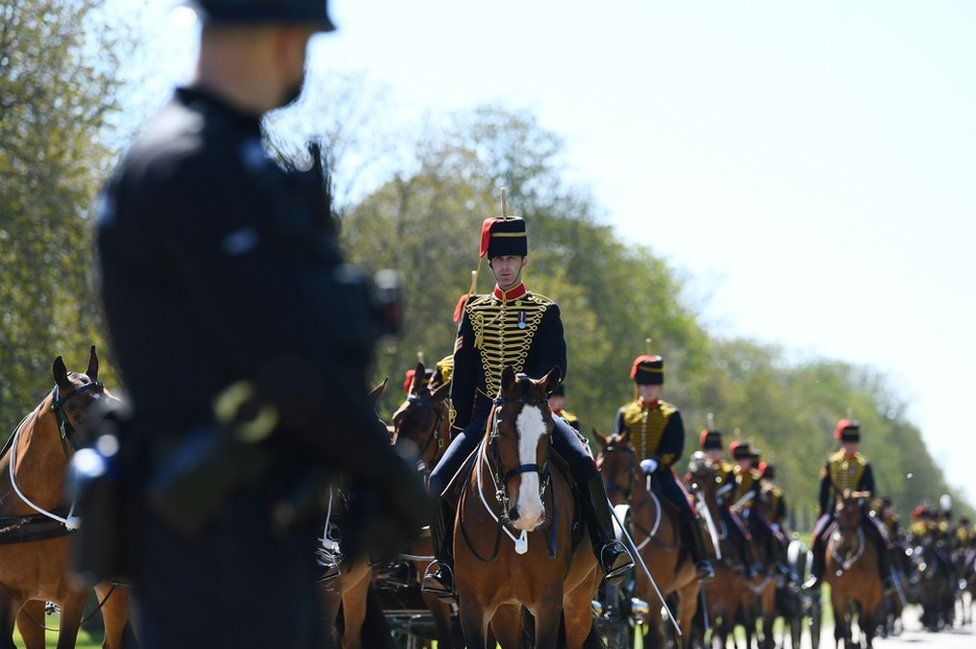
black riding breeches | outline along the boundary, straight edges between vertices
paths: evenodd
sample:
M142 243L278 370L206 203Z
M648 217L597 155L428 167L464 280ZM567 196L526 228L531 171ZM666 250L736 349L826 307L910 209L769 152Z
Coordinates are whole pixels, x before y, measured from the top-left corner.
M673 470L669 467L664 467L651 474L652 484L665 498L677 507L679 515L683 524L687 524L694 519L695 515L688 500L688 496Z
M430 493L442 493L466 459L477 447L485 435L488 418L488 413L481 416L475 416L462 432L457 433L430 476ZM557 453L567 462L574 481L582 485L598 474L595 462L575 430L562 417L553 417L554 428L552 435L552 444Z

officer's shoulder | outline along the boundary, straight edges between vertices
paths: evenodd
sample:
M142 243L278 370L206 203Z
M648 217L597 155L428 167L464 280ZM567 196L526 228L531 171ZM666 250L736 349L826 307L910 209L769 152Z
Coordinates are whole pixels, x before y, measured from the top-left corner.
M844 454L842 450L838 450L829 454L827 458L827 462L831 464L841 462L844 458Z
M528 292L523 299L528 302L537 304L544 307L557 306L553 300L541 294L533 292Z
M491 304L492 300L492 294L473 294L468 299L465 306L465 310L469 311L473 308L478 307L482 307Z
M869 464L868 459L860 453L856 451L855 456L855 461L860 464L865 466Z
M571 423L578 421L578 416L573 413L569 411L564 409L561 414L561 415L566 421Z
M672 403L661 400L659 402L659 407L663 414L667 416L670 416L678 412L678 407Z
M619 413L640 412L642 409L638 401L637 400L633 400L621 406L618 410Z

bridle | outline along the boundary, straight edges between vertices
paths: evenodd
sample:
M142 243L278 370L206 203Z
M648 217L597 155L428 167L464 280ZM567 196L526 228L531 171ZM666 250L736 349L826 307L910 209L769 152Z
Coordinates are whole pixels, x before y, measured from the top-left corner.
M66 456L70 458L69 444L72 452L81 449L76 437L77 433L64 411L64 406L75 397L94 389L104 390L104 384L97 380L76 388L63 396L59 396L59 388L56 384L52 394L53 402L49 410L55 414L62 446Z
M411 395L407 399L408 403L430 409L435 413L435 419L431 430L424 445L420 448L418 456L420 461L424 463L426 472L429 473L436 464L439 457L446 445L445 439L441 434L440 428L445 415L445 408L439 408L434 402L424 397ZM436 450L430 462L425 461L424 457L427 451L436 440Z
M631 481L625 487L615 482L605 482L605 489L608 493L612 491L620 492L629 503L631 496L635 484L639 477L638 472L639 466L631 461L631 467L627 474ZM603 454L616 451L628 453L633 458L635 452L633 448L627 444L610 445L605 448L601 454L601 468L602 466Z
M507 490L507 485L510 480L524 473L535 472L539 474L540 490L540 499L544 499L551 477L548 458L549 454L547 450L545 463L541 467L536 463L521 464L503 473L504 468L501 460L498 442L500 437L496 417L493 413L491 431L486 444L486 451L489 465L493 472L493 479L496 489L495 496L496 500L501 506L501 521L511 525L510 512L510 501ZM492 400L493 405L497 408L503 405L512 404L530 405L548 409L548 399L544 397L497 397ZM547 444L551 445L551 432L546 434Z

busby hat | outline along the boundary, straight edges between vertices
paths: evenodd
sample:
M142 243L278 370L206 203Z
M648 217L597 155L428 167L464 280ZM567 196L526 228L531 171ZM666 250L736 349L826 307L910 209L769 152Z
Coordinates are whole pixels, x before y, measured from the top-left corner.
M492 217L483 221L479 255L490 260L496 257L506 255L527 256L527 242L526 225L524 219L516 216L510 217Z
M700 447L704 450L719 450L723 449L722 434L719 430L702 430L700 436Z
M660 385L664 383L664 364L662 356L652 355L641 355L634 360L630 374L630 378L634 380L637 385Z
M560 383L550 394L550 397L553 396L565 397L566 392L564 383Z
M751 448L749 452L749 456L753 461L759 463L761 456L761 451L755 448Z
M752 454L750 442L746 441L734 441L729 445L730 453L734 459L750 459Z
M335 27L328 13L327 0L189 0L188 4L192 6L204 21L210 23L304 23L316 25L319 31L334 31Z
M768 479L775 479L775 469L773 465L764 461L759 463L758 470L761 476Z
M834 433L835 438L843 442L860 442L860 425L856 420L842 419L838 423Z

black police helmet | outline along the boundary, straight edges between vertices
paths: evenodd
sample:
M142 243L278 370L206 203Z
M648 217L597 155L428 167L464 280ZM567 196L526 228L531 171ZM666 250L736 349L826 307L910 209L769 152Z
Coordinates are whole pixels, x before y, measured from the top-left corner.
M319 31L334 31L335 27L328 14L327 0L190 0L189 4L194 7L205 22L214 23L303 23L317 24Z

